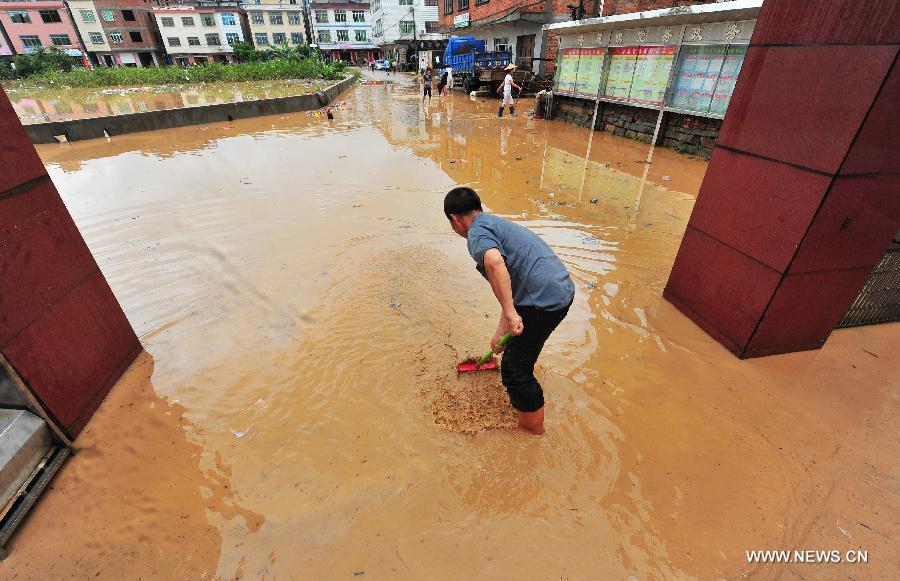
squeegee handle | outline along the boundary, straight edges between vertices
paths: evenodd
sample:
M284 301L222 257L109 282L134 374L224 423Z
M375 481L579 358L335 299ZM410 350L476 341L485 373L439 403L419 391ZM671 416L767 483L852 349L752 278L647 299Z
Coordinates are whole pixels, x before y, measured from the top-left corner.
M486 363L494 354L493 350L489 350L478 362L478 365L482 365ZM507 333L498 342L498 346L505 347L511 338L511 334Z

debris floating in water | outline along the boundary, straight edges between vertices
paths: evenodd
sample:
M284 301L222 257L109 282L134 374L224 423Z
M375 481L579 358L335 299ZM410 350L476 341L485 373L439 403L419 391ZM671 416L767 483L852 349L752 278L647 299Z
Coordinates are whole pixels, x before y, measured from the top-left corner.
M599 199L597 198L592 198L590 201L591 204L597 204L599 201Z

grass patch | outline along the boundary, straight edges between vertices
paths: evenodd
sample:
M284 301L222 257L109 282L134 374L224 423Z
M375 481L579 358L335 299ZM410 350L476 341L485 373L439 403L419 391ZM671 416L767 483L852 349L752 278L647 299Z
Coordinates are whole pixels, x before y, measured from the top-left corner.
M327 64L315 58L306 58L301 60L291 60L275 59L263 62L248 62L233 64L212 63L202 66L183 68L174 66L141 68L127 67L83 69L79 68L67 72L55 70L45 71L22 80L10 82L10 86L26 90L33 89L91 87L119 87L198 83L233 82L287 79L310 79L339 80L350 74L360 75L357 69L347 70L343 63Z

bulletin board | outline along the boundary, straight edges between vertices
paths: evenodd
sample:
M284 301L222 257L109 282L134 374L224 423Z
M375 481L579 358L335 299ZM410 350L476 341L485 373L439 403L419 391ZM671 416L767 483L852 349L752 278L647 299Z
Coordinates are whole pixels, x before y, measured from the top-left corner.
M709 111L716 114L724 115L730 102L731 97L748 48L744 45L729 45L727 49L723 65L717 81L711 104Z
M602 78L605 52L605 48L583 48L577 49L579 56L575 88L575 94L579 97L591 99L595 99L598 93Z
M725 44L717 46L683 46L674 82L669 106L680 109L703 112L708 112L716 89L716 84L725 58L726 48Z
M608 98L627 100L629 96L640 47L616 47L610 49L609 66L606 83L603 95Z
M629 101L655 105L662 104L674 60L675 46L646 46L639 48L635 65L634 73L628 98Z
M555 94L575 96L575 91L579 61L578 48L567 48L560 52L558 68L558 74L554 90Z

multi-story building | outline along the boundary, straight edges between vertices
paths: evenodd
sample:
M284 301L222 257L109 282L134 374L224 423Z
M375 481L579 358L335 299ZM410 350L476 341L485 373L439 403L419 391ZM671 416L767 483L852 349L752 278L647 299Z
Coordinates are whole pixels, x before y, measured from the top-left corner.
M214 4L186 5L158 8L153 11L171 63L183 66L213 62L234 62L232 43L239 41L247 41L249 37L249 29L245 13L237 2L217 2Z
M440 28L451 35L470 36L485 41L487 51L511 51L518 67L539 72L540 57L545 39L542 29L543 25L572 19L572 10L567 6L580 4L571 0L492 0L441 0Z
M109 47L109 51L96 51L102 64L106 66L114 66L118 65L140 67L157 66L165 64L164 50L157 26L152 14L153 9L162 4L165 0L93 0L97 21L101 25ZM73 11L76 21L81 21L82 12ZM85 42L93 45L89 32ZM89 26L95 23L84 22ZM88 16L86 11L82 16Z
M379 58L378 49L373 42L373 22L369 4L351 0L312 0L310 8L312 15L312 28L315 36L314 40L327 58L353 62L368 61Z
M251 0L250 4L245 5L252 39L257 49L265 49L269 47L283 44L300 45L306 43L306 27L304 11L302 0Z
M71 56L84 57L84 50L76 28L62 0L8 1L4 0L0 5L0 25L6 31L13 52L20 54L27 54L40 47L55 47Z
M80 36L90 62L94 65L113 66L115 62L106 34L101 23L100 17L93 0L68 0L69 11ZM102 58L105 53L106 59Z
M384 56L400 63L403 68L415 71L418 67L418 52L423 51L442 51L447 37L438 30L438 0L373 0L372 11L375 22L375 42L382 50Z

